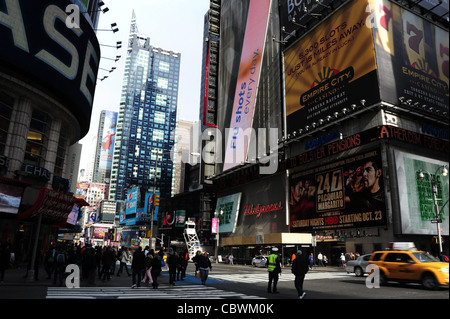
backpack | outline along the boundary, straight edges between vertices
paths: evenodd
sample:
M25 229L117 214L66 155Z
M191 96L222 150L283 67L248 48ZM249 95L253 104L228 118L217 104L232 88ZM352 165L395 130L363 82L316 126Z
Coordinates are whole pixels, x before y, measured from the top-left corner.
M64 253L58 253L57 256L57 263L65 263L65 257Z

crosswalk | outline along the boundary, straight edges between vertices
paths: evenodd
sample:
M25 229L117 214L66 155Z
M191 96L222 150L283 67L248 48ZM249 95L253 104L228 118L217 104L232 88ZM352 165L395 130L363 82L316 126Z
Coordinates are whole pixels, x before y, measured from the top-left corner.
M267 283L268 279L268 275L267 272L260 272L258 273L236 273L218 274L210 273L209 278L212 278L218 280L230 282L249 283L260 283L262 282ZM346 272L318 272L316 273L310 272L305 276L305 280L328 279L332 279L349 276ZM295 280L295 276L290 272L283 272L279 277L279 282L292 282Z
M232 299L265 299L259 296L248 295L231 291L227 291L204 285L178 285L176 286L160 286L157 290L150 287L131 288L127 287L88 287L74 288L70 289L65 287L48 287L46 299Z

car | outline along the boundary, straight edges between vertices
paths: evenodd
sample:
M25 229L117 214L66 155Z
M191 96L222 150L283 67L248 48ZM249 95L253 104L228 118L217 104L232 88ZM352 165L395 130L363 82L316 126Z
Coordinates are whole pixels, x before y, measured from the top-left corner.
M379 270L380 285L384 285L387 281L408 282L412 282L421 283L424 288L434 290L441 286L449 288L449 264L441 261L425 252L416 250L386 250L384 251L374 251L368 263L378 266Z
M349 273L355 273L356 276L360 277L364 276L365 273L367 273L366 268L369 264L369 260L372 254L367 254L359 256L356 260L349 260L346 265L345 270Z
M260 256L255 256L252 260L251 264L255 267L267 267L268 261L268 256L258 255Z

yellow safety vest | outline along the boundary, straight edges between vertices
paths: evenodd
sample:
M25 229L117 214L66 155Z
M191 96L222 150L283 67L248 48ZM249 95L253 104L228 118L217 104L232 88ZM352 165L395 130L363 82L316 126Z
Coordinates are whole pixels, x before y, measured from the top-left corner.
M278 256L275 254L271 254L270 256L269 254L268 263L268 271L271 272L275 270L276 266L276 260Z

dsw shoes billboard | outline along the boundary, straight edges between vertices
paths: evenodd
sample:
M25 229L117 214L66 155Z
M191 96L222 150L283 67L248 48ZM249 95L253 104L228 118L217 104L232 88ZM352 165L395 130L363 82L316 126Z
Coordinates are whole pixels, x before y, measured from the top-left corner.
M286 51L285 56L285 78L286 100L287 130L291 132L331 115L354 103L358 105L360 100L365 99L369 104L379 101L379 92L377 84L375 54L371 29L366 25L369 15L366 11L368 3L364 1L354 1L336 12L332 17L321 24L312 32L308 34Z
M290 226L292 232L300 232L319 229L333 229L351 227L364 227L386 225L386 211L383 178L380 151L376 150L351 157L313 169L292 174L289 181L290 189L289 211L290 215Z

